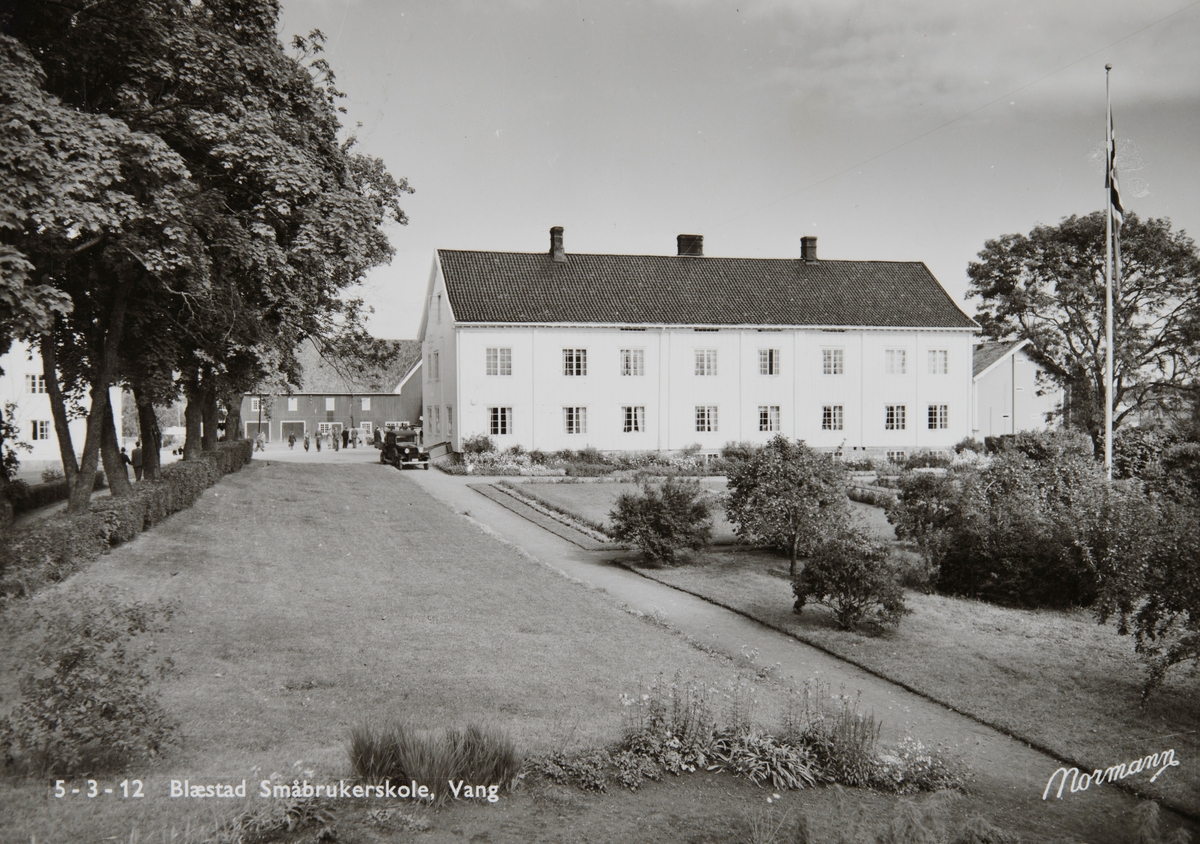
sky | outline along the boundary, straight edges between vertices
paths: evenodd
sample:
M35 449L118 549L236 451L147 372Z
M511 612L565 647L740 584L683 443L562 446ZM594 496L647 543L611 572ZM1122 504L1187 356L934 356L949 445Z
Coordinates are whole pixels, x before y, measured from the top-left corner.
M1010 0L1003 2L868 0L638 0L410 0L282 0L281 39L321 29L345 108L344 130L417 190L402 202L410 223L388 231L396 254L390 265L374 269L357 293L375 310L369 326L376 337L414 338L435 252L438 248L538 252L548 250L550 226L562 225L567 253L675 254L678 233L702 234L706 256L798 258L801 235L817 235L819 258L923 261L969 315L979 300L967 300L967 267L988 239L1102 209L1106 62L1114 65L1110 77L1124 206L1143 217L1166 217L1195 237L1200 224L1200 0Z

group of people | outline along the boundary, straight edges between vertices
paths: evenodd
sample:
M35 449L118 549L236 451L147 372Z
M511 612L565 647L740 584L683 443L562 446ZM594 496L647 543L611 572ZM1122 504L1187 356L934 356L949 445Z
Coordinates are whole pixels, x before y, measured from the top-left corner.
M340 436L332 431L325 433L319 433L311 439L309 434L305 433L302 441L303 447L306 452L310 450L310 446L315 442L316 452L321 452L323 440L336 451L347 448L357 448L362 439L357 428L343 428L340 432ZM300 440L294 432L289 434L287 441L289 450L293 450ZM265 434L260 431L256 443L256 450L265 450Z
M136 442L131 454L127 453L124 447L121 448L121 458L124 466L132 466L135 476L135 481L142 481L144 470L143 452L140 440Z

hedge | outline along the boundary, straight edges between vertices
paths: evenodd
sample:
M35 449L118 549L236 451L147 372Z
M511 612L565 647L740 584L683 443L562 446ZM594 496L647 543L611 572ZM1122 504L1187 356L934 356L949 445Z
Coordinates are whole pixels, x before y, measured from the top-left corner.
M70 494L69 486L65 478L48 483L32 484L14 483L10 489L9 500L13 507L14 516L38 509L68 499ZM93 490L97 491L106 488L106 482L103 472L96 472Z
M252 440L218 444L216 450L202 453L199 460L174 463L162 468L159 481L137 483L132 495L95 501L87 513L72 515L61 513L14 531L0 540L0 598L7 599L28 596L42 586L65 579L114 547L130 540L174 513L192 506L201 493L225 475L239 470L252 459Z

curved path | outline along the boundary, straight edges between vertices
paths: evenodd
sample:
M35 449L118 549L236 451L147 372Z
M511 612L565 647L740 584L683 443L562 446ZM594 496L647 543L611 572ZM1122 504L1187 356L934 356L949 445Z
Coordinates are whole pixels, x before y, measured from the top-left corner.
M1039 821L1039 826L1065 830L1093 829L1089 843L1125 841L1137 800L1112 786L1102 785L1056 799L1057 784L1048 801L1041 800L1047 781L1060 764L1057 760L1001 733L749 619L608 562L604 553L586 550L538 526L468 487L488 480L480 477L461 477L432 472L405 472L406 477L459 513L465 513L492 535L576 580L601 589L631 609L657 617L704 647L733 656L755 653L757 666L780 666L773 674L785 683L800 685L814 677L853 696L861 692L861 706L884 721L884 741L893 742L910 735L926 744L942 747L971 766L974 777L973 790ZM1168 826L1181 822L1171 815Z

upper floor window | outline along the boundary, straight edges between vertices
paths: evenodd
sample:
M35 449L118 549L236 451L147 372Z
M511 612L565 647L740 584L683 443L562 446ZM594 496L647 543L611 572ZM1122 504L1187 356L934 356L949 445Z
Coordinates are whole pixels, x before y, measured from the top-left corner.
M261 410L261 399L258 397L252 397L250 401L250 411L255 414Z
M488 347L486 351L486 374L490 376L512 376L512 348L498 347Z
M928 370L929 374L943 375L948 373L948 350L928 350Z
M29 394L42 394L46 393L46 383L43 375L35 374L25 374L25 392Z
M891 375L902 375L906 374L906 350L902 349L889 349L885 351L885 373Z
M371 411L371 397L361 397L361 411Z
M567 376L587 376L587 349L563 349L563 374Z
M698 376L713 376L717 375L717 350L713 349L697 349L695 352L695 374Z
M620 352L620 374L623 376L644 376L645 372L644 357L644 350L640 349L622 349Z
M298 411L298 397L289 397L287 401L287 410L290 412L294 412Z
M335 410L336 404L336 399L333 397L327 397L325 400L325 409L327 412L331 412Z
M441 323L442 299L442 295L440 292L437 296L435 306L436 322L440 324Z
M780 363L781 351L778 349L759 349L759 371L760 375L776 375L780 374Z
M844 350L839 348L822 350L822 371L824 375L844 375Z
M440 379L440 363L439 358L440 356L438 351L431 352L431 379L436 381Z

